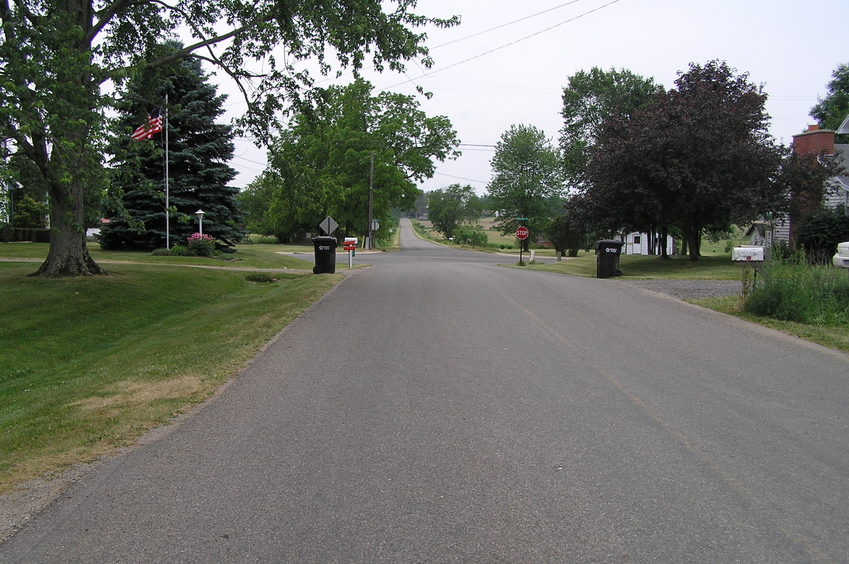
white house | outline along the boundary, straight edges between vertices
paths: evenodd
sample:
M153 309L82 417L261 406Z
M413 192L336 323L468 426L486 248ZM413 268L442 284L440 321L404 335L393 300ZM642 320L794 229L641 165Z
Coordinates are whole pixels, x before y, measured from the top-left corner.
M832 157L843 163L849 163L849 144L835 144L835 130L820 129L818 125L809 125L808 130L804 132L793 136L793 150L798 153L823 153L828 157ZM793 227L785 213L772 218L762 218L754 223L747 232L753 244L769 247L782 242L789 245L793 234ZM843 206L849 216L849 176L838 176L827 181L827 189L823 204L829 207Z

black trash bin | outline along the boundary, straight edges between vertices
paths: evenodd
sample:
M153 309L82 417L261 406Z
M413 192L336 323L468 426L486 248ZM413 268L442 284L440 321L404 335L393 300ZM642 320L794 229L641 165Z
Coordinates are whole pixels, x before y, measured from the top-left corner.
M623 242L614 240L601 240L596 243L597 267L597 278L607 278L621 276L622 274L619 268L620 258Z
M320 274L324 273L331 274L335 274L337 241L334 237L326 236L320 236L312 239L314 244L315 256L315 265L313 269L314 274Z

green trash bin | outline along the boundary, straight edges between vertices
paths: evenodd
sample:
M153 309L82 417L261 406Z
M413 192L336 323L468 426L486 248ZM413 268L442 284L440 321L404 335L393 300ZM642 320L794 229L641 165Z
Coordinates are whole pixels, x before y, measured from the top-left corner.
M624 243L622 241L610 240L601 240L596 243L597 267L597 278L608 278L621 276L622 274L619 268L621 250Z
M324 236L320 236L312 239L314 245L315 261L315 265L313 269L313 274L334 274L336 266L336 253L337 241L334 237Z

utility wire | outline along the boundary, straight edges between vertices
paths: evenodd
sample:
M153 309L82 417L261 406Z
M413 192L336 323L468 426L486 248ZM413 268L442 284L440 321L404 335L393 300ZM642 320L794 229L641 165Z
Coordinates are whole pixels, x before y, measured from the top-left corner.
M443 47L468 39L515 24L552 11L577 3L582 0L571 0L571 1L540 12L523 17L488 29L435 46L430 49L432 50Z
M435 74L466 63L527 40L577 20L619 2L619 0L612 0L612 1L559 23L534 33L479 54L450 65L435 70L431 70L427 73L415 78L429 77ZM387 89L395 88L408 82L411 82L416 79L410 79L391 86Z

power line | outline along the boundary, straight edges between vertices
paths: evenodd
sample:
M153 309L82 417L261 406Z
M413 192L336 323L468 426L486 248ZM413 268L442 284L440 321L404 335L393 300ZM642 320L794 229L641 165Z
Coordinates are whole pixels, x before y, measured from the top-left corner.
M605 4L544 29L476 55L447 66L432 71L415 78L420 78L429 77L435 74L466 63L527 40L577 20L619 2L619 0L613 0ZM416 79L410 79L391 86L389 88L394 88L415 80Z
M517 19L479 32L460 38L447 42L431 48L431 50L437 49L443 47L468 39L515 24L552 11L577 3L582 0L571 0L571 1L554 7L540 12Z
M460 180L482 184L487 184L489 181L484 181L462 177L437 172L436 175L455 179Z

